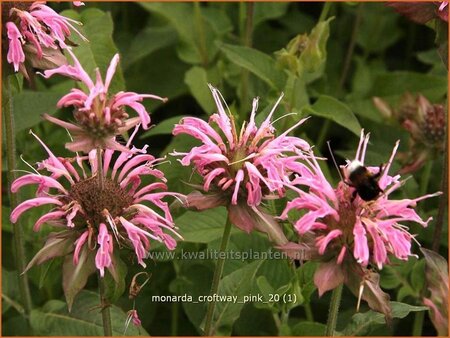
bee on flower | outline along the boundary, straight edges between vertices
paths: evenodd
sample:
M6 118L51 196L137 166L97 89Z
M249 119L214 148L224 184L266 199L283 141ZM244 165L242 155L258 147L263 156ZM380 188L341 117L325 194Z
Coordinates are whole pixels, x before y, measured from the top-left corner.
M397 142L386 165L377 167L365 167L364 162L369 136L362 131L354 162L349 160L343 168L344 177L335 189L326 179L314 157L308 158L309 170L301 173L293 181L290 187L298 193L298 197L288 203L280 218L286 220L291 210L303 211L302 216L294 221L293 225L301 240L310 246L313 258L321 262L314 276L314 280L320 295L327 291L335 288L345 282L358 297L366 300L372 309L389 315L390 309L388 301L388 295L383 293L378 284L379 278L373 267L381 270L385 264L390 264L389 256L392 255L401 260L406 260L413 255L411 247L414 238L405 222L415 222L426 228L432 218L423 220L414 209L419 201L439 195L440 193L430 194L411 199L392 200L390 195L406 182L398 175L390 176L389 171L399 144ZM292 253L296 246L291 242L285 248ZM357 171L364 176L358 178L354 176Z

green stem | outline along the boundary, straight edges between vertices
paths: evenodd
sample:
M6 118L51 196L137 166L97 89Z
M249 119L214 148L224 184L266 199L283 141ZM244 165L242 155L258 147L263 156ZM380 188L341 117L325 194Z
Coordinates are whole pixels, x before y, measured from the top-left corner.
M312 311L311 304L310 302L306 302L304 305L304 307L306 318L308 321L313 322L314 320L314 316Z
M7 160L7 172L8 188L11 210L12 210L19 204L18 195L10 192L10 187L16 176L15 172L16 166L16 156L15 139L16 141L13 111L13 97L10 77L8 77L6 84L7 98L6 96L7 103L3 112L5 125L6 152ZM24 245L23 230L21 222L17 221L13 228L15 263L17 269L19 286L20 293L24 308L27 315L31 312L32 304L27 273L21 274L25 270L27 261L25 253Z
M110 305L105 295L105 286L103 278L98 274L99 291L100 295L101 309L103 328L104 332L104 336L112 336L112 329L111 320L110 309Z
M219 257L218 257L214 273L213 278L210 294L211 295L217 294L219 286L219 284L222 274L225 261L225 257L221 254L226 250L229 240L231 231L232 224L228 216L227 219L222 238L219 251ZM204 335L207 336L212 336L214 333L214 329L212 324L215 308L216 303L213 301L208 304L205 324Z
M355 47L358 30L361 21L362 15L363 3L359 3L355 19L353 25L350 41L347 50L342 71L339 82L339 92L341 92L347 79Z
M251 47L252 45L253 26L254 2L249 2L245 3L240 3L240 14L242 18L244 11L245 13L245 22L241 18L241 40L243 45L247 47ZM241 101L241 116L245 116L245 107L248 103L248 95L249 75L249 71L245 69L242 69L241 78L241 93L240 97ZM245 10L243 9L245 5Z
M430 179L433 166L433 162L434 161L430 160L428 161L427 161L423 170L423 171L420 184L420 194L418 195L425 195L427 192Z
M195 0L194 5L195 25L197 33L199 38L198 39L199 44L198 46L200 55L202 59L202 63L204 67L207 67L209 62L207 52L205 35L203 23L203 18L201 12L201 7L199 2Z
M179 308L179 304L178 302L174 302L173 304L172 302L172 309L171 328L171 336L177 336L178 330L178 326Z
M425 311L418 311L420 312L416 312L413 325L412 336L421 336L422 334L422 329L424 321Z
M331 8L332 4L332 2L324 2L324 4L319 18L319 22L321 22L325 21L328 16L328 14Z
M343 285L344 284L341 284L333 290L330 303L327 324L326 329L325 336L334 336L336 327L339 309L340 304L342 295Z

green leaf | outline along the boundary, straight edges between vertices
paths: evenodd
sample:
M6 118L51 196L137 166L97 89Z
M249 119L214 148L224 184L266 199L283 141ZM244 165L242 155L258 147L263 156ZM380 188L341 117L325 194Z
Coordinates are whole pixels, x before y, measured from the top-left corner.
M73 303L77 295L85 286L89 276L96 271L96 267L94 263L94 252L92 251L85 245L81 251L79 257L78 265L74 265L72 255L66 255L63 265L63 288L69 313L71 312Z
M109 273L105 273L104 279L105 291L105 296L111 303L115 303L119 298L124 293L126 285L125 279L128 271L127 266L120 257L119 252L115 250L113 257L113 261L111 267L107 269Z
M405 71L395 71L387 73L385 72L376 74L373 79L371 89L366 93L366 99L360 99L356 97L348 99L348 103L352 110L359 115L376 122L383 122L381 114L373 103L373 96L379 97L385 101L390 105L396 106L402 95L408 92L413 93L420 93L432 102L437 102L442 100L445 96L447 92L447 80L445 76L427 74Z
M38 252L28 264L24 272L28 271L32 267L35 265L38 265L52 258L57 257L64 256L69 253L73 250L73 244L76 238L76 232L67 230L63 231L50 233L44 246Z
M24 314L24 310L22 305L18 301L20 298L20 294L18 285L17 281L18 275L17 271L9 271L2 267L2 313L5 313L11 306L16 309L19 313Z
M32 127L42 121L41 115L45 113L52 115L57 111L56 103L63 96L59 93L49 92L40 92L24 90L13 97L13 107L15 127L16 131L24 130Z
M289 3L281 2L254 2L253 24L255 28L257 26L261 23L267 20L272 20L278 18L282 16L286 13Z
M188 87L191 93L206 113L211 114L216 108L211 92L208 87L208 78L205 69L198 67L193 67L188 71L186 72L184 81Z
M176 279L171 283L170 287L171 291L180 296L187 295L192 296L193 300L197 300L199 296L206 296L211 288L212 274L212 270L203 264L203 261L201 266L199 263L190 261L191 262L183 262L182 270ZM201 333L200 325L205 315L207 303L198 301L190 301L182 303L183 308L191 323L195 326L199 333Z
M361 128L359 122L350 108L345 104L330 96L321 95L315 103L311 106L304 109L305 114L310 114L323 117L331 120L344 127L352 132L359 137Z
M110 13L106 13L96 8L87 8L80 12L72 10L65 11L61 14L84 23L80 30L82 33L90 42L83 41L78 35L74 34L71 36L71 40L78 45L73 51L79 60L83 67L91 77L95 79L94 74L94 69L99 68L102 75L104 77L111 60L118 51L113 40L113 21ZM120 63L117 68L110 87L110 91L114 93L125 89L125 83L120 65Z
M265 301L269 301L269 295L274 293L275 291L273 287L271 286L266 277L267 276L262 275L257 278L256 283L265 300Z
M201 212L195 211L188 211L175 220L175 224L179 227L179 231L186 242L207 243L222 237L227 215L226 209L223 207L218 208L210 209Z
M176 124L180 122L180 120L185 116L175 116L164 120L157 124L149 130L141 135L140 138L143 139L149 137L149 136L166 135L172 134L172 131L175 125Z
M291 330L291 335L294 336L324 336L326 327L327 326L321 323L307 321L303 321L293 326Z
M274 59L268 55L255 49L251 48L228 44L221 44L220 48L231 62L246 69L264 81L273 88L280 91L284 86L286 80L286 76L282 71L277 69Z
M364 4L363 12L361 16L361 23L358 27L356 40L358 45L362 47L368 53L380 53L397 42L402 37L402 32L398 24L399 15L389 8L384 6L379 6L367 3L368 4Z
M100 298L98 294L93 292L84 290L79 295L73 305L72 312L68 313L65 303L59 300L49 300L42 308L32 310L30 317L30 322L34 334L46 336L50 335L55 336L103 336L103 329L101 313L99 308L100 302ZM125 323L127 316L121 309L113 305L110 308L113 335L124 336L125 327ZM130 325L125 334L134 336L139 335L149 335L142 327L137 327Z
M383 314L370 310L364 313L358 313L353 316L351 322L347 325L343 331L344 336L353 336L370 335L370 332L380 325L386 325L385 318ZM396 302L391 302L392 312L392 317L401 319L406 317L410 312L426 311L428 308L424 306L413 306L408 304Z
M176 32L171 26L164 26L162 27L147 27L137 34L131 43L131 45L126 52L126 58L123 59L123 68L126 69L132 64L140 60L158 50L170 46L176 42ZM151 43L144 43L149 42Z
M396 95L401 95L408 91L412 93L420 93L425 96L431 101L436 101L441 99L447 93L447 78L444 76L440 76L404 71L397 71L380 74L375 78L371 95L373 96L384 97Z
M419 294L420 294L425 282L425 260L418 260L415 264L411 272L411 285L414 290Z
M199 5L200 16L195 11L195 5L192 3L172 3L170 4L153 2L155 3L140 3L140 5L150 12L155 13L165 18L176 31L178 33L179 41L177 48L177 52L180 59L187 63L194 64L206 63L214 58L218 50L214 42L219 37L230 31L232 27L228 19L224 13L213 8L206 8Z
M233 301L219 302L217 303L213 321L214 325L213 332L217 335L227 335L231 334L232 327L233 323L237 320L244 305L243 298L251 292L254 278L263 261L256 261L224 277L219 284L218 294L222 296L236 296L239 301L235 302Z

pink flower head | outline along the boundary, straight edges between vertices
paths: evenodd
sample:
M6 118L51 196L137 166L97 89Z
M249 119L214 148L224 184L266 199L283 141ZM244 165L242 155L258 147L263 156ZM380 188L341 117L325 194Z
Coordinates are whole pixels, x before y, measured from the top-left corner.
M309 188L308 193L293 186L300 196L288 203L280 218L287 219L289 211L293 209L307 211L293 225L300 236L311 232L315 234L315 245L320 255L326 255L330 252L336 252L338 265L349 255L365 268L370 262L374 264L380 269L389 262L389 253L402 260L407 260L411 254L411 242L414 236L408 232L408 227L402 223L412 221L426 227L432 217L424 221L414 210L416 203L424 199L439 195L440 193L431 194L412 199L393 200L389 198L391 193L404 184L399 175L391 176L388 173L398 147L398 141L395 146L388 162L382 169L377 183L382 192L373 200L365 201L357 194L349 179L349 172L356 164L364 165L365 154L369 139L369 134L365 135L362 130L360 141L354 161L347 161L347 165L343 167L345 182L341 182L334 189L326 179L314 157L309 161L311 167L308 175L299 176L292 182ZM373 176L379 173L379 167L366 167Z
M45 1L36 1L32 3L22 2L12 3L5 3L3 11L9 15L8 21L6 25L9 44L7 59L8 63L13 64L15 72L20 70L28 77L24 64L26 55L33 67L40 68L45 68L45 65L55 67L67 62L66 61L59 49L67 47L65 41L71 34L71 30L75 31L80 37L86 40L73 24L81 25L82 24L69 18L62 16L49 7L45 5Z
M399 143L395 145L389 161L379 174L379 167L366 167L372 175L380 175L376 180L381 192L370 201L362 199L349 177L356 167L364 166L365 155L369 139L362 130L360 141L354 161L350 161L343 167L344 179L334 189L326 179L314 157L307 160L310 168L295 178L290 187L300 195L288 203L280 218L287 219L289 211L294 209L303 213L293 224L304 245L310 248L309 256L321 262L314 276L314 281L320 295L344 282L358 298L366 300L371 309L384 313L388 322L391 317L391 308L389 304L389 295L383 292L379 285L379 275L372 269L367 266L371 263L381 269L384 264L389 264L389 254L403 260L413 255L411 251L411 243L414 237L403 223L412 221L426 227L431 218L425 221L413 210L418 201L441 194L431 194L412 199L392 200L389 195L404 184L399 175L392 176L388 174ZM289 243L283 247L288 253L295 243ZM302 186L301 190L296 185Z
M22 202L12 212L10 217L13 224L26 210L43 205L51 205L52 209L37 220L33 229L37 232L43 224L47 223L64 229L71 237L75 237L67 253L73 253L73 262L76 266L81 259L79 254L85 250L92 252L97 247L95 265L103 277L105 268L111 268L114 263L112 258L113 246L128 247L135 251L138 263L145 267L143 259L147 257L151 241L163 242L170 251L177 245L173 236L181 238L175 228L168 204L164 199L169 196L184 197L180 194L167 192L166 180L163 173L153 166L161 160L146 153L146 149L134 149L122 152L108 149L103 152L100 162L96 151L92 151L86 156L78 156L74 158L66 158L56 157L51 151L39 138L35 136L48 153L48 159L38 163L38 171L22 176L13 182L11 190L14 194L24 186L32 184L37 185L36 197ZM141 184L144 177L148 177L155 182L145 185ZM102 187L97 177L100 170L104 175ZM43 174L44 169L50 174ZM99 161L103 166L99 169ZM135 133L130 137L130 143Z
M87 152L98 147L122 151L127 151L127 148L115 141L116 136L122 134L131 128L141 123L144 129L148 129L150 122L149 114L141 103L143 99L150 98L165 101L167 99L154 95L120 91L114 94L108 91L119 61L119 54L115 55L111 61L103 81L99 69L96 69L96 79L94 83L71 50L66 49L74 61L74 65L64 65L56 69L46 70L43 74L45 78L58 74L80 81L85 85L86 90L75 88L68 94L62 97L57 104L59 108L72 106L74 110L75 123L70 123L48 115L43 115L47 120L65 128L73 135L74 140L66 145L66 148L74 152L79 151ZM138 113L138 117L130 118L125 109L127 106L134 110Z
M237 129L233 116L225 110L222 97L219 91L210 85L210 89L219 112L212 115L208 123L198 118L192 117L183 118L175 127L173 131L173 135L188 134L201 141L201 145L193 148L187 153L173 152L177 156L182 156L181 164L185 166L193 164L203 181L202 190L210 193L206 196L196 192L187 197L187 205L201 210L222 205L227 205L234 224L246 231L250 231L255 225L250 221L249 212L254 213L264 198L275 198L284 196L285 192L284 182L289 182L289 176L304 165L297 161L304 159L310 148L309 144L302 139L287 134L307 120L302 118L295 126L275 137L275 129L271 121L273 113L281 100L281 96L265 120L258 127L255 122L255 117L258 105L258 98L253 99L253 108L248 122L244 123L241 129ZM244 205L247 210L241 210Z

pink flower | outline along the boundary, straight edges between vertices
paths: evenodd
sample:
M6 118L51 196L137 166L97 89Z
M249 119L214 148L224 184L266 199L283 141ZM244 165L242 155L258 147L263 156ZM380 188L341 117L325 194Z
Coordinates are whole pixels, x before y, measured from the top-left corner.
M74 152L79 151L88 152L97 147L123 151L129 150L115 140L116 136L122 134L131 128L141 123L144 129L148 129L150 122L150 117L144 106L140 102L146 98L150 98L165 101L167 100L156 95L146 94L140 94L122 91L114 94L108 91L119 61L118 53L113 57L106 73L104 82L97 68L95 83L89 76L71 50L67 49L74 61L74 65L64 65L56 69L46 70L43 74L45 78L58 74L80 81L87 87L87 91L76 88L72 89L70 93L62 97L57 104L58 108L73 106L75 123L70 123L45 114L44 118L67 129L73 136L74 140L66 145L66 148ZM125 109L126 105L137 112L138 117L130 118Z
M412 255L411 244L413 237L404 222L415 222L426 227L432 217L424 221L414 210L417 202L441 194L439 193L431 194L412 199L391 200L389 195L404 184L399 175L392 176L388 174L399 143L396 144L389 160L376 182L383 192L370 201L364 201L350 184L349 176L356 165L363 166L369 138L362 130L360 141L354 161L349 161L343 168L345 182L340 182L335 188L326 180L314 156L307 160L310 168L294 179L290 187L300 195L288 203L280 218L287 219L289 211L294 210L302 212L302 216L294 222L294 228L303 240L309 241L310 247L315 249L311 255L322 263L316 273L315 282L320 294L336 287L343 281L352 288L353 292L369 302L369 306L388 315L390 307L384 301L388 295L383 294L377 283L379 278L367 268L370 263L382 269L384 264L389 264L389 254L406 261ZM379 167L367 167L370 173L375 176L379 171ZM326 278L330 274L335 275L333 279ZM296 185L302 186L301 190Z
M175 127L173 131L173 135L188 134L201 141L201 145L193 148L187 153L173 152L177 156L182 156L181 164L185 166L193 164L203 181L202 189L207 195L195 192L187 197L187 206L201 210L222 205L228 206L230 218L235 225L248 232L254 228L258 228L258 224L253 220L255 215L260 218L258 207L263 199L284 197L285 191L284 183L289 182L289 177L292 173L300 170L304 165L297 160L303 160L310 149L309 143L301 139L287 134L303 123L307 119L302 119L294 126L280 135L275 137L275 129L271 121L272 116L282 97L277 102L265 120L257 127L255 117L258 105L258 99L253 99L253 107L249 121L243 124L242 128L238 130L232 115L225 110L220 92L216 88L209 86L218 109L218 113L212 115L208 123L198 118L190 117L183 118ZM273 223L265 221L263 227L270 223L275 227ZM262 215L263 219L268 219L269 215Z
M139 264L145 267L143 259L147 257L151 241L163 242L169 250L173 250L177 244L173 236L181 238L175 228L168 204L164 199L169 196L184 197L180 194L167 192L166 180L163 173L153 167L161 160L146 153L146 148L140 149L133 148L127 151L119 152L112 150L104 150L101 160L102 168L98 167L99 160L96 151L92 151L86 156L78 156L74 158L66 158L56 157L46 145L35 135L50 157L38 164L38 171L22 176L13 182L11 190L14 194L24 186L32 184L37 185L36 197L22 202L12 212L10 217L13 224L26 210L43 205L52 205L52 209L37 220L33 228L36 232L45 223L64 229L59 233L64 233L72 241L67 253L73 253L73 265L79 265L81 251L92 252L98 243L95 259L95 265L103 277L105 268L114 269L113 246L133 248ZM143 177L151 177L155 182L147 185L140 185ZM101 169L104 176L103 187L99 186L98 174ZM46 260L55 256L47 255ZM130 144L135 132L129 140ZM49 174L42 173L45 169Z
M380 269L389 262L388 253L406 261L411 254L411 242L413 235L408 232L408 228L401 223L410 221L418 223L426 227L431 217L424 222L414 209L416 203L424 199L439 195L440 193L427 195L412 199L393 200L389 199L390 194L404 184L399 175L391 176L388 173L398 147L398 141L378 181L378 185L384 191L378 197L370 201L365 201L355 193L355 188L344 182L340 182L335 190L327 181L314 157L309 161L311 168L310 175L299 176L291 183L309 187L308 193L293 186L300 196L289 202L280 218L287 219L289 210L303 210L307 212L295 222L294 227L300 235L312 232L316 234L316 245L320 255L331 249L340 252L344 246L348 249L345 256L350 255L360 264L366 266L372 262ZM369 137L362 132L360 141L356 156L356 160L363 165ZM343 169L345 182L349 182L349 167L355 164L349 161ZM378 174L379 167L367 167L372 174ZM344 255L339 263L344 259Z
M60 50L67 47L65 41L71 34L71 30L75 31L78 35L85 39L79 31L75 28L73 24L81 25L81 23L60 15L49 7L45 5L45 1L38 1L31 3L22 2L12 3L5 3L3 11L9 15L6 25L9 42L7 61L14 66L16 72L20 70L27 78L28 76L24 63L27 57L33 67L46 65L52 67L58 66L66 62Z

